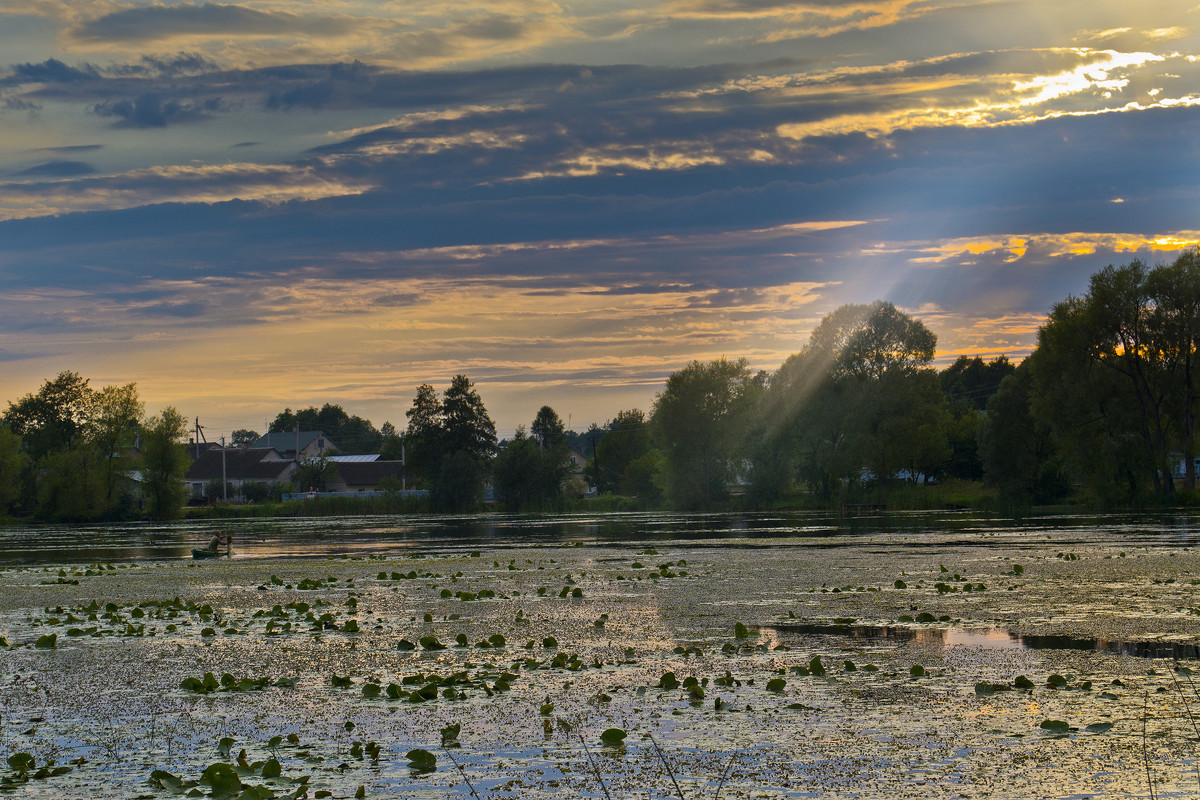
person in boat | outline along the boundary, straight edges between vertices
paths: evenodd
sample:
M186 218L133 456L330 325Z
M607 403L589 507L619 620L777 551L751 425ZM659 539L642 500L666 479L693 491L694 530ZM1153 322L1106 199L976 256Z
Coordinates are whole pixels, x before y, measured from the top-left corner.
M218 531L210 540L206 549L214 554L219 554L221 547L231 547L231 543L230 539L226 533L222 531Z

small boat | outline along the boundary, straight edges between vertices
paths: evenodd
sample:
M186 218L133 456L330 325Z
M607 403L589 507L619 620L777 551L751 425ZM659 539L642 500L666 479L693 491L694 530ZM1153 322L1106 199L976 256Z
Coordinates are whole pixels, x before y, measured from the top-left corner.
M198 560L212 558L222 555L221 553L206 549L200 549L192 548L192 558Z

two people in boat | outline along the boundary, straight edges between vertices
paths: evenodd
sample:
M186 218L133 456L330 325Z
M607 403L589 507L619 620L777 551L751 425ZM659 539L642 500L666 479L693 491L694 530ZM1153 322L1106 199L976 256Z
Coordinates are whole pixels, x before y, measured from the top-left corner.
M231 556L232 552L232 534L224 531L217 531L210 540L206 549L214 554L219 554L222 548L225 548L226 554Z

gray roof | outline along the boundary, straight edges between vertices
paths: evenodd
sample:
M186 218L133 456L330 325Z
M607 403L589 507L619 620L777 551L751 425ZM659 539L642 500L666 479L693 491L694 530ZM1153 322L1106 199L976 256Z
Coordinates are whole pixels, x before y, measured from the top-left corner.
M297 435L300 450L304 450L310 444L319 437L324 437L331 450L340 450L334 442L321 431L300 431L298 435L294 430L284 432L270 432L260 438L253 444L253 448L273 448L280 452L295 452L297 448Z
M399 477L402 470L402 461L376 461L364 462L335 462L335 468L341 481L348 486L376 486L381 479L387 477Z
M277 452L270 448L230 448L225 450L224 474L227 481L263 481L286 480L294 463L290 460L281 460ZM222 451L218 449L204 451L186 472L186 480L191 481L221 480L222 474Z

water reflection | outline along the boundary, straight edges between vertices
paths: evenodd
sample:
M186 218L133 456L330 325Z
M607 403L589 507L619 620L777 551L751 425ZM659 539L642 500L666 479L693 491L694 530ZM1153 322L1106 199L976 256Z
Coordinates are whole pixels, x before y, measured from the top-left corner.
M972 629L955 626L930 627L808 624L790 624L782 623L770 627L774 631L791 634L831 636L879 642L898 642L930 645L944 649L956 646L966 646L985 649L1080 650L1110 653L1145 658L1200 659L1200 642L1131 641L1052 635L1021 635L999 628Z
M168 524L138 523L101 525L0 527L0 564L36 564L147 561L190 557L190 548L203 546L217 529L234 533L235 557L318 556L397 552L414 548L499 547L522 544L601 543L607 544L684 542L694 547L785 547L832 549L849 545L944 552L946 548L985 548L1000 545L1010 548L1041 549L1049 538L1062 547L1106 546L1116 550L1138 545L1169 547L1190 546L1200 538L1200 515L1078 515L1015 520L960 513L916 513L845 519L821 512L729 514L620 513L544 515L383 516L185 521Z

